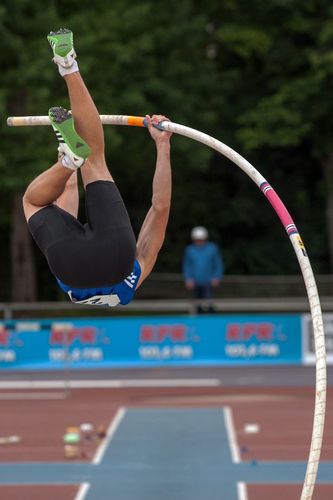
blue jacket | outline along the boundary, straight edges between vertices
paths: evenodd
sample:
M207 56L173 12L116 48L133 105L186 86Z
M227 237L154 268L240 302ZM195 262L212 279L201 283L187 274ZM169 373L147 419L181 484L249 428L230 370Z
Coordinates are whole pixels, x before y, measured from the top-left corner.
M185 250L183 260L183 275L185 280L192 280L199 285L204 285L210 283L212 279L221 279L224 272L224 265L222 256L218 247L215 243L210 242L206 242L200 245L193 244L188 245Z

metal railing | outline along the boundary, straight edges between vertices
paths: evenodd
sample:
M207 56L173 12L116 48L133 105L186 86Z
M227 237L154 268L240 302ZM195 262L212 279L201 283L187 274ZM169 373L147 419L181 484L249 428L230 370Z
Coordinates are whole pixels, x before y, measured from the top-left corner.
M97 306L76 305L68 301L64 302L6 302L0 303L0 316L5 320L20 318L45 317L94 316L121 316L149 314L155 315L164 314L184 314L195 315L199 306L204 310L212 304L215 313L300 313L309 312L309 305L306 297L295 297L269 298L263 297L261 298L236 298L216 299L212 301L202 300L135 300L126 306L119 306L115 308L108 308ZM333 312L333 297L322 297L321 304L323 312Z
M303 279L301 275L225 275L222 280L219 286L215 291L216 298L246 298L269 297L306 297L306 291ZM145 282L144 286L139 289L137 293L137 298L158 299L189 299L190 295L184 286L184 282L181 274L175 273L153 273ZM316 282L320 296L333 296L333 275L316 275Z
M206 308L210 305L208 301L196 301L191 298L191 293L185 289L182 275L177 273L153 273L136 293L135 300L126 306L121 306L114 308L103 308L73 304L69 300L59 301L25 302L0 302L0 317L7 319L24 317L49 316L119 316L139 314L196 314L198 307ZM243 313L254 312L258 313L281 312L309 312L309 306L302 276L298 275L281 276L273 275L225 275L219 287L215 291L213 302L214 311L218 313ZM333 275L317 275L316 280L321 300L321 305L324 312L333 312Z

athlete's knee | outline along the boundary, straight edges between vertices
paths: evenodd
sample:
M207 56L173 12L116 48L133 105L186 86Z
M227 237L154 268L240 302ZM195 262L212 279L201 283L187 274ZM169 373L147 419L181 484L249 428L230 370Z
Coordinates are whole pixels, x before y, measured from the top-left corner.
M22 201L23 207L29 203L30 203L29 196L29 186L28 186L25 191L22 197Z
M34 203L29 194L29 185L22 198L22 204L25 217L27 221L30 217L43 208L48 205L42 205Z
M30 201L26 191L23 196L22 199L22 205L25 217L27 221L36 211L37 207L33 205Z

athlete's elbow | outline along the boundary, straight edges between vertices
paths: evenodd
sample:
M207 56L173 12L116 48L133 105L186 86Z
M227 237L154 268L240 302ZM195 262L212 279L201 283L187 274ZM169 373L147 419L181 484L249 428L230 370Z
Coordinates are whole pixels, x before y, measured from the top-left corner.
M168 200L164 200L154 199L153 197L152 204L154 211L160 215L168 215L168 214L170 210L170 203Z

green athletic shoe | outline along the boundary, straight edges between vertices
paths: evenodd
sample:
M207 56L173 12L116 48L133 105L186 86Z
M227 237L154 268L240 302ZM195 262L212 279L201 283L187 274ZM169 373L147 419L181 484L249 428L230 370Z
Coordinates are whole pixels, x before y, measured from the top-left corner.
M64 155L62 162L64 166L74 169L81 167L91 153L91 149L83 139L76 133L74 126L74 121L71 112L61 107L52 107L49 111L49 115L48 115L59 142L59 146L58 151Z
M47 37L48 40L52 48L54 56L53 61L63 67L68 68L72 66L76 58L76 54L73 45L73 33L69 29L62 28L57 31L51 31Z

